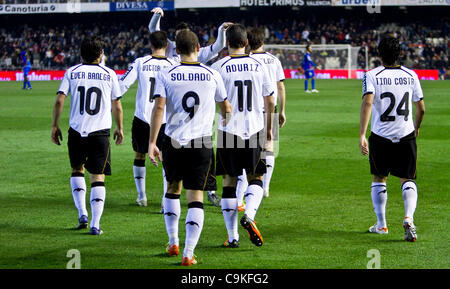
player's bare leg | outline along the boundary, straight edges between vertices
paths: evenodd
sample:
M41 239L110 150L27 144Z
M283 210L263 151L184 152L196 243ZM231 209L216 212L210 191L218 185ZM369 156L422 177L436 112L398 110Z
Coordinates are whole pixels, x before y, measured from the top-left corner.
M104 183L105 175L103 174L90 174L91 188L90 199L91 209L91 213L92 217L90 225L90 235L98 235L102 234L102 230L100 228L100 220L103 212L106 192Z
M239 246L238 220L238 202L236 192L237 177L232 177L228 175L223 175L223 191L221 203L221 206L228 235L228 239L225 241L224 246L229 247L235 248Z
M137 191L137 197L136 202L139 206L143 206L146 207L147 205L146 188L145 190L146 182L146 169L145 164L146 154L144 153L135 152L135 156L133 168L133 173L136 187Z
M183 253L182 266L188 266L195 265L197 262L194 253L195 248L199 240L202 231L204 220L203 199L204 191L196 190L187 190L186 193L188 205L188 209L186 217L186 232L185 247Z
M72 194L75 206L78 211L78 229L84 229L88 227L88 213L86 207L86 185L85 178L84 174L85 170L83 165L75 168L72 168L72 172L70 180L71 190L72 188Z
M387 234L388 232L385 213L386 206L387 200L387 189L386 185L387 177L374 175L373 180L371 187L371 196L374 210L377 217L377 223L373 226L369 228L369 232L373 233L382 234Z
M407 241L414 242L417 240L417 236L416 229L414 223L414 214L417 204L418 195L417 191L417 187L415 183L412 179L408 179L400 178L400 181L402 189L402 194L404 202L405 208L405 217L403 222L403 226L405 233L404 239Z
M168 184L167 191L164 195L163 201L164 211L164 217L166 228L167 233L169 238L169 243L166 250L170 256L175 256L179 254L179 238L178 234L179 230L179 221L181 210L180 202L180 198L182 187L182 181L176 181Z

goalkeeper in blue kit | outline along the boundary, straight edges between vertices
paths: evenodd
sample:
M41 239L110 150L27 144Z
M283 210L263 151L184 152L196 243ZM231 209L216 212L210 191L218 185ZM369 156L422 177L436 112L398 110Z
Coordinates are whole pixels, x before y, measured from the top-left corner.
M316 93L320 92L315 88L315 73L313 69L313 67L317 67L317 66L312 60L311 55L312 49L310 45L309 44L306 48L306 52L302 63L302 69L304 70L305 78L305 92L308 93L314 92ZM311 79L311 81L312 91L308 90L308 80Z
M21 59L23 70L23 88L21 89L28 89L28 90L32 89L31 85L29 81L28 75L31 69L31 65L30 61L27 56L27 54L25 51L21 51Z

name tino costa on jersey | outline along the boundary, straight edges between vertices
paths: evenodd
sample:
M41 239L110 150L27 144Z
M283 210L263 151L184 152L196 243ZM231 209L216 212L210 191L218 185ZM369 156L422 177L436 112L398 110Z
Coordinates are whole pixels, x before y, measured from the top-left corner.
M137 79L138 81L138 87L136 95L135 111L134 116L147 123L150 124L152 111L154 104L154 94L157 74L163 69L175 65L175 61L164 56L150 55L138 58L131 64L126 72L119 81L122 96ZM164 113L162 123L166 123L165 115Z
M87 137L90 133L102 130L110 129L112 124L111 109L111 100L121 99L121 94L116 73L110 68L96 64L79 64L68 68L61 82L58 92L68 96L69 92L71 97L70 116L69 121L70 127L79 133L83 137Z
M155 91L155 97L162 97L166 98L166 113L167 121L165 129L165 134L180 144L185 146L190 140L212 136L212 132L216 106L216 102L224 102L227 98L227 94L220 74L199 62L182 62L178 65L164 69L158 74Z
M265 122L263 113L265 96L273 95L274 91L273 84L269 77L266 66L249 54L243 55L230 55L214 63L211 67L220 73L223 79L233 111L231 118L226 126L222 126L222 117L219 115L218 129L238 136L243 139L248 139L254 134L262 130L265 126Z
M363 96L367 94L374 94L372 109L371 131L380 136L389 139L394 142L398 142L401 138L410 134L415 130L413 118L412 102L417 102L423 99L423 94L419 80L415 72L403 66L388 67L380 66L369 71L364 75L363 82Z
M253 52L252 51L251 56L258 60L263 64L266 65L269 76L269 78L274 84L274 88L277 88L276 87L276 83L285 79L284 71L282 66L281 63L277 57L270 53L265 51L261 51L263 52ZM275 106L277 104L278 96L278 90L274 89L274 95L273 93L274 101Z

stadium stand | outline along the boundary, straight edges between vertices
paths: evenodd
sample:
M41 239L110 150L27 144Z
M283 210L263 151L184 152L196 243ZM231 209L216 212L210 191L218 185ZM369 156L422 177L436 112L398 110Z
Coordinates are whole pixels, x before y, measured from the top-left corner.
M187 11L168 11L162 23L162 28L168 32L170 38L174 39L174 29L177 21L185 21L191 24L203 45L213 42L217 33L217 26L223 21L236 21L248 26L259 26L264 28L267 44L349 44L353 46L367 46L369 55L369 69L379 65L380 61L377 57L376 46L381 36L387 33L396 35L400 39L403 49L402 64L415 69L438 69L442 78L450 78L448 70L448 38L450 25L449 16L437 9L425 8L431 11L424 16L416 17L412 24L408 15L421 15L421 10L410 8L403 18L397 15L403 10L388 11L372 17L368 20L364 13L341 9L339 13L335 13L337 8L309 8L308 12L300 11L288 11L277 8L270 11L260 9L257 13L235 9L215 9ZM33 15L33 21L24 21L24 15L3 16L5 21L0 30L0 70L13 70L20 69L20 52L23 48L28 51L32 62L33 69L64 69L80 61L79 44L85 35L97 34L102 36L106 43L105 53L108 58L106 64L115 69L125 69L135 58L147 54L149 50L149 32L147 27L150 17L149 13L120 12L119 14L109 13L98 13L54 15L50 17L39 15ZM299 64L298 58L289 59L289 55L277 55L286 59L284 68L297 68ZM367 67L362 52L357 62L360 68ZM28 3L33 0L14 0L15 3L23 2ZM35 0L40 2L53 0ZM440 17L440 21L435 21L436 17ZM339 62L339 55L334 55Z

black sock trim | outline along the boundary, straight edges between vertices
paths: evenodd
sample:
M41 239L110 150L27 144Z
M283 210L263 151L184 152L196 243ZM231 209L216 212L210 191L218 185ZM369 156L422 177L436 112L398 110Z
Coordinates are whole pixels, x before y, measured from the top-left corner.
M203 203L198 201L196 201L188 203L188 209L193 208L198 208L203 209Z
M145 167L145 159L142 160L138 159L134 159L134 166L141 167Z
M180 195L178 194L169 193L165 193L164 197L170 199L180 199Z
M84 173L78 172L72 172L71 177L84 177Z
M103 186L104 187L105 186L104 182L93 182L91 185L92 189L94 187Z
M234 187L223 187L222 199L223 198L234 198L238 197L236 195L236 188Z
M262 189L263 187L263 181L261 180L253 180L249 181L249 186L252 185L256 185L261 187Z

